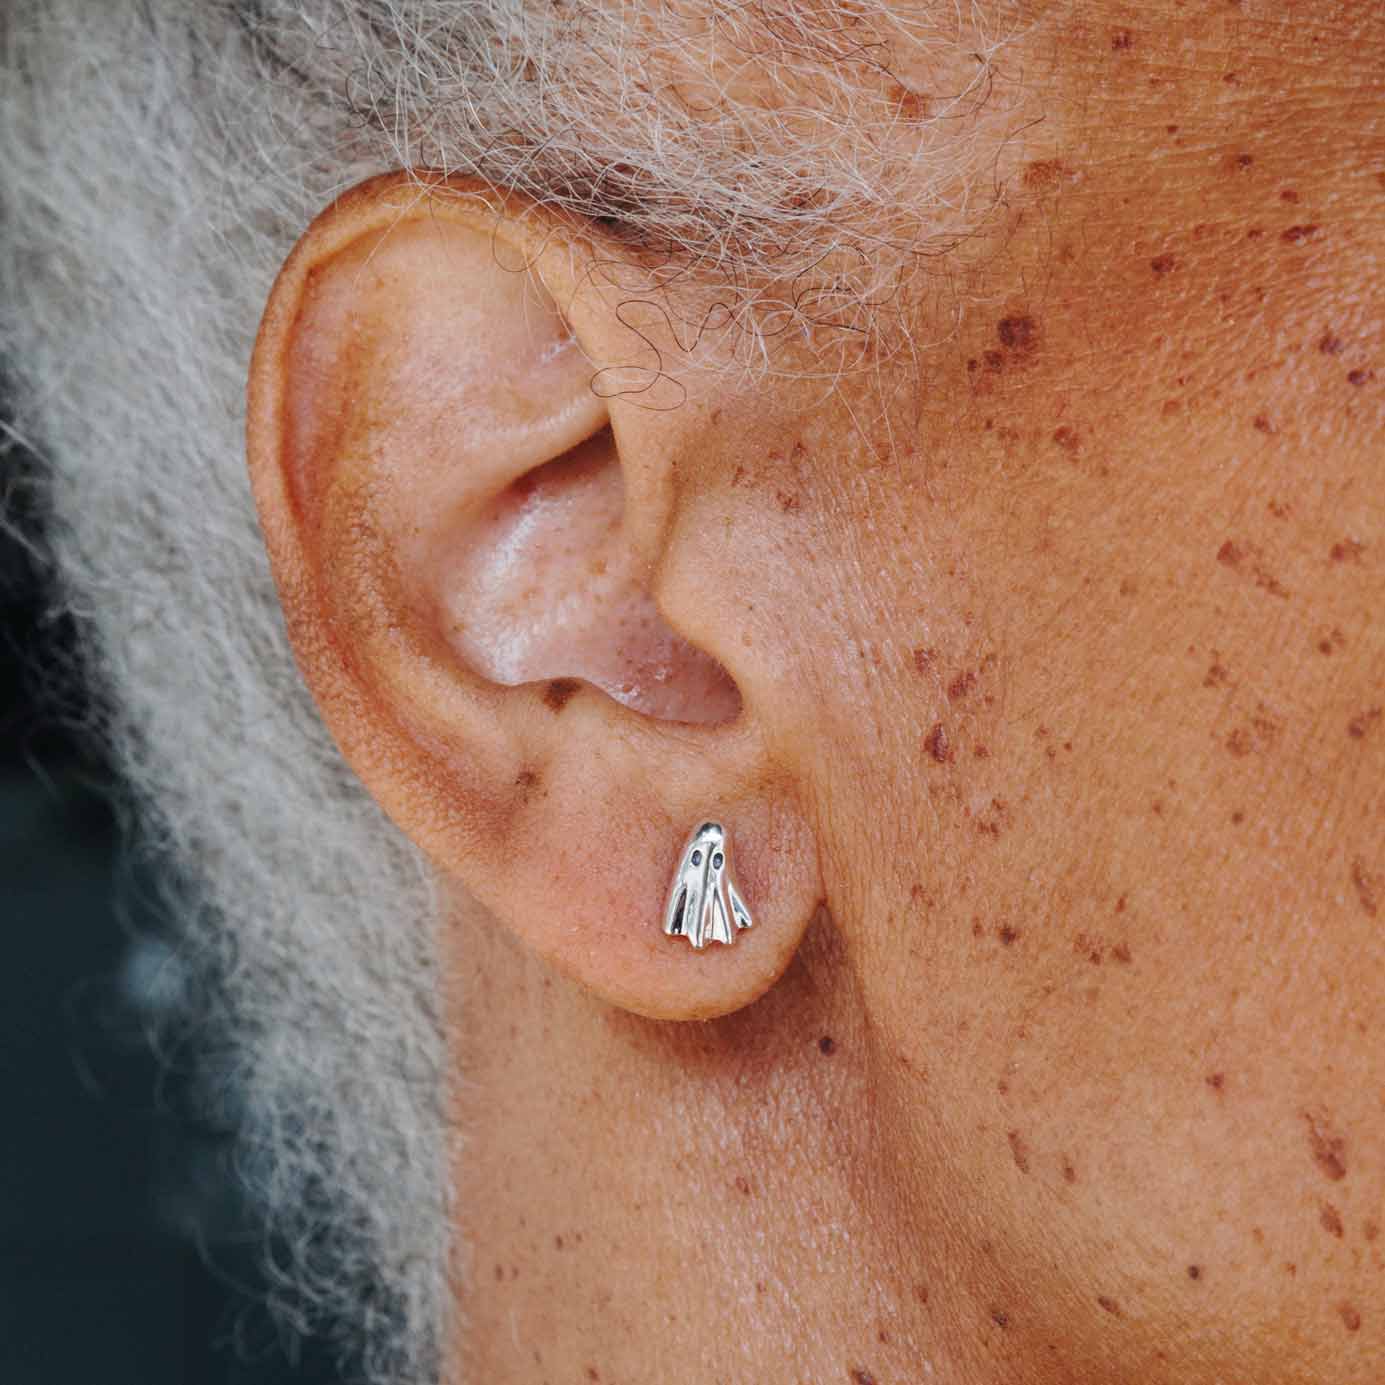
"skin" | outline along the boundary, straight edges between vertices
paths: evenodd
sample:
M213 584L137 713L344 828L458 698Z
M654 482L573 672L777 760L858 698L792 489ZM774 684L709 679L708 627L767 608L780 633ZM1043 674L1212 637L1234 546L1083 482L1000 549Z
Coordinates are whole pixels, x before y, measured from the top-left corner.
M1358 1382L1385 1356L1385 944L1385 496L1379 461L1385 429L1385 152L1362 74L1385 65L1379 7L1343 5L1275 18L1148 7L1046 11L1022 44L1047 120L1007 146L1005 224L957 256L947 305L924 293L906 306L926 353L896 353L839 382L747 382L663 340L680 407L578 403L505 442L498 424L467 465L439 469L419 340L442 246L474 291L491 283L475 220L440 203L426 235L409 233L387 183L369 188L310 231L272 299L251 376L251 472L296 651L329 725L370 790L433 857L450 900L444 943L458 1074L458 1380L675 1382ZM712 812L728 823L754 929L701 955L658 929L669 878L687 829ZM631 359L614 290L591 282L596 233L511 205L551 298L597 365ZM531 527L522 578L501 560L506 488L528 475L553 516ZM469 635L448 630L447 593L503 593ZM531 395L519 368L512 416L590 384L586 363ZM665 692L630 692L630 670L662 647ZM651 612L663 628L619 642L604 614ZM523 352L502 334L460 333L455 351ZM516 321L513 275L478 310ZM579 465L534 469L593 437ZM558 622L553 591L579 593Z

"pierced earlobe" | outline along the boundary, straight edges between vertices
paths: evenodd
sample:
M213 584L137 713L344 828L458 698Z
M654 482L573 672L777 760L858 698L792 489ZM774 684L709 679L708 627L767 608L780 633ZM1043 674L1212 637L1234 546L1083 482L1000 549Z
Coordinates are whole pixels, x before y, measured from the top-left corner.
M686 936L695 949L702 949L709 939L730 945L739 931L751 927L753 920L733 881L729 845L726 832L720 823L708 821L698 826L689 836L680 855L666 905L663 929L668 936Z

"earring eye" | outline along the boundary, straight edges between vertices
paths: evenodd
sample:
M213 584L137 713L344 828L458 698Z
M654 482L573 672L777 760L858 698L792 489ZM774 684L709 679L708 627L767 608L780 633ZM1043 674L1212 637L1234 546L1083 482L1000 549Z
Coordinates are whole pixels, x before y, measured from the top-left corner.
M700 866L702 859L702 854L700 850L694 850L691 857L691 863L695 866Z
M721 869L724 859L722 852L716 852L713 856L712 861L712 865L714 869Z

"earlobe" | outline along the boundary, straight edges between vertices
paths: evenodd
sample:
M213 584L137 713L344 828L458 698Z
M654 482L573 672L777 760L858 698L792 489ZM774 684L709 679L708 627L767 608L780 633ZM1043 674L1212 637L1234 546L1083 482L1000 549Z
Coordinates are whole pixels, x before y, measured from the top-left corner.
M790 782L717 656L720 626L699 627L699 650L666 620L653 596L647 536L672 530L677 495L656 432L632 426L590 387L594 373L618 357L618 320L582 271L592 252L578 229L498 204L490 190L444 180L429 188L404 174L363 186L315 223L279 276L252 362L248 437L252 483L292 642L325 721L367 788L438 866L546 958L610 1001L654 1017L712 1016L757 997L785 967L819 900L816 849ZM665 898L687 830L709 816L723 820L736 841L740 906L756 920L735 949L693 950L663 932Z

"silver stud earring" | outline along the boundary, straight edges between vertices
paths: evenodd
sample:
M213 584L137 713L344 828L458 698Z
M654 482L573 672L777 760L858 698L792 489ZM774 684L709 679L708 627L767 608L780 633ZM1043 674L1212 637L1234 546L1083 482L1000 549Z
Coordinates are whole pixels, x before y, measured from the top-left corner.
M751 927L753 920L732 879L729 843L725 829L719 822L705 821L695 828L686 841L677 864L665 909L663 931L670 936L687 938L695 949L702 949L709 939L729 945L741 930Z

